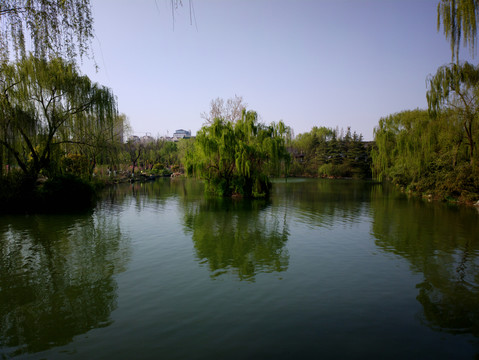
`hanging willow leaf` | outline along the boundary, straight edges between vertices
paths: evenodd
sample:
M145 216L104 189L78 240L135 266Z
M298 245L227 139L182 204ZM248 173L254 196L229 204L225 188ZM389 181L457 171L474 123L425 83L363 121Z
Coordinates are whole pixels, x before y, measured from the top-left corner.
M479 6L477 0L441 0L438 5L437 10L437 28L439 32L442 25L444 35L449 42L451 49L452 61L459 62L459 52L462 38L464 46L469 46L472 55L474 55L477 39L477 25L479 17Z
M3 60L9 59L9 51L13 51L17 58L25 54L26 37L29 37L33 51L38 57L53 56L64 56L71 60L78 56L82 57L87 55L93 36L93 19L89 0L2 0L0 4L0 55Z

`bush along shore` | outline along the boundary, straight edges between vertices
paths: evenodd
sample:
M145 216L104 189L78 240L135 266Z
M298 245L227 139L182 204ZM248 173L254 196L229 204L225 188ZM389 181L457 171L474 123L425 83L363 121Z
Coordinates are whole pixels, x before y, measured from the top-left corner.
M90 210L94 207L100 191L106 186L122 183L143 182L152 181L160 177L181 176L179 172L172 173L171 169L166 168L159 171L151 169L139 170L134 173L130 171L117 172L106 169L96 169L93 175L87 178L71 173L57 175L49 178L43 175L36 177L26 176L22 171L12 171L0 178L0 214L60 213L69 212L81 212Z
M98 186L93 183L72 175L63 175L50 179L42 178L36 179L17 173L2 178L0 182L0 213L53 213L83 211L91 208L95 202Z

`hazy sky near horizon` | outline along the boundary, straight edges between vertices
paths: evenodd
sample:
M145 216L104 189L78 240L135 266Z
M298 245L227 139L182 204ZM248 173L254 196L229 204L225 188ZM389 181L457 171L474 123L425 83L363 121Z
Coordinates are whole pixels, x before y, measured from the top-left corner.
M147 132L154 136L172 135L176 129L199 130L204 122L200 114L208 110L212 99L242 96L249 109L257 111L262 122L268 123L282 120L298 134L310 131L313 126L350 128L369 140L373 139L373 130L381 117L407 109L426 108L426 77L451 60L450 46L441 32L436 30L438 0L192 0L192 11L188 0L183 0L183 6L176 10L173 18L170 0L91 0L96 38L93 42L93 49L99 69L96 73L92 62L85 59L81 70L95 81L111 88L118 98L119 110L128 116L134 132L140 136ZM462 49L461 58L467 61L469 52Z

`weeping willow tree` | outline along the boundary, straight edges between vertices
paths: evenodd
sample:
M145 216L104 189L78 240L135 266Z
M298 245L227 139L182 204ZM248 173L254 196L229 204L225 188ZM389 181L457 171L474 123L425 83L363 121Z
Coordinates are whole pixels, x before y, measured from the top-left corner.
M414 110L412 111L406 111L388 116L380 119L378 126L374 129L375 147L371 153L374 176L380 179L388 178L402 185L406 185L419 179L425 174L428 165L434 156L434 148L435 138L429 125L430 120L427 111L421 110Z
M474 163L476 143L475 142L478 112L479 108L479 67L468 63L461 64L459 60L459 52L461 45L461 39L463 39L463 46L469 46L472 56L474 56L477 43L477 24L479 20L479 2L475 0L441 0L437 9L438 19L437 28L443 27L443 32L451 47L452 59L454 63L440 67L434 76L430 76L428 80L429 86L427 97L429 112L435 119L440 111L446 109L450 114L452 109L457 117L457 122L461 123L469 146L470 164Z
M479 66L475 66L466 62L462 65L456 64L452 64L440 67L435 75L429 77L429 89L427 93L427 97L429 112L433 117L437 117L437 114L444 109L453 110L462 126L469 146L470 163L474 164L475 150L476 146L475 139L475 135L477 124L477 118L479 114Z
M187 151L184 161L187 174L205 179L207 192L222 196L240 195L246 197L264 197L269 194L271 183L267 175L279 175L283 170L285 174L289 163L289 155L285 145L291 131L282 121L268 125L259 123L256 112L243 110L241 119L237 122L227 121L217 117L211 125L205 126L198 132L194 146Z
M109 89L92 82L87 76L80 75L73 63L57 58L50 60L40 59L30 56L13 64L5 63L0 68L0 146L15 163L8 164L18 166L28 178L36 179L41 171L51 175L55 172L55 158L62 154L77 150L80 146L94 148L99 151L111 141L121 141L115 133L119 126L115 95Z
M464 131L461 123L453 110L445 110L438 114L435 121L431 121L427 110L412 110L399 113L380 119L379 124L374 130L375 146L371 153L372 161L373 175L380 179L388 179L406 189L417 193L435 195L440 198L456 198L466 201L475 200L479 194L479 170L470 164L468 142L464 140Z
M459 62L459 50L461 46L461 39L463 39L464 46L469 46L472 55L474 55L477 39L477 25L479 17L479 2L476 0L441 0L438 5L437 10L437 28L439 32L442 25L444 35L450 44L452 57L452 61Z

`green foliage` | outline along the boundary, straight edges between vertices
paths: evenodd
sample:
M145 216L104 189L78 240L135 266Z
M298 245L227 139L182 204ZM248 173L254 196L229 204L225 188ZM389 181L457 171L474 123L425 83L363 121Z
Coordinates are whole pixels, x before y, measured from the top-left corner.
M469 146L470 161L473 162L476 145L475 138L476 125L479 114L479 66L475 66L466 62L462 65L454 64L440 67L435 75L429 77L429 89L427 93L427 99L430 114L435 118L441 111L448 110L452 110L458 121L462 124Z
M84 182L80 178L89 180L97 163L117 161L119 145L122 140L122 118L118 116L115 97L109 89L91 82L89 78L79 74L74 64L58 58L47 60L28 56L14 64L4 63L0 65L0 179L3 187L12 191L4 194L3 205L10 211L58 211L82 208L91 204L92 190L88 182ZM17 187L12 181L12 177L21 177ZM36 183L37 179L44 181L46 176L49 180L43 185Z
M362 139L362 135L352 134L349 127L346 134L339 134L339 131L323 127L314 127L310 132L299 134L292 143L290 149L294 156L294 160L291 169L291 174L297 176L345 177L366 178L371 176L370 167L369 151Z
M71 59L78 55L82 57L87 54L93 34L93 20L91 12L90 0L2 0L0 4L0 57L3 61L8 58L8 52L11 48L19 59L26 53L26 43L30 43L36 56L45 57L49 55L58 56L65 56Z
M143 150L139 158L139 162L146 166L157 163L161 163L167 165L165 166L170 166L178 162L178 155L177 143L169 141L162 139L159 139L143 144Z
M450 43L452 58L453 60L459 61L459 51L461 44L461 38L462 38L466 47L468 44L473 55L476 44L477 30L477 24L479 16L479 11L478 2L475 0L441 0L438 5L437 12L437 28L439 32L442 24L444 34L446 38Z
M243 110L242 118L238 122L227 121L217 117L211 125L203 126L197 135L194 145L187 148L184 158L185 169L188 175L195 176L206 180L206 192L221 196L240 195L246 197L263 197L268 196L271 186L268 175L277 176L286 170L289 163L289 154L286 149L285 144L290 132L283 122L273 123L268 126L258 122L256 112Z
M380 179L388 179L410 191L426 194L433 194L441 198L453 197L468 201L473 200L479 195L479 172L477 166L470 162L470 155L468 142L464 140L464 130L456 112L451 110L439 113L432 122L426 110L415 110L398 113L379 120L379 125L375 129L375 147L371 153L373 164L373 175ZM478 139L476 133L474 139L475 143Z
M88 77L80 75L73 63L57 58L49 60L40 59L30 56L13 64L3 63L0 69L0 145L2 152L0 162L8 161L9 165L17 164L27 176L35 177L42 171L52 172L53 159L60 153L79 153L88 157L94 165L98 157L105 156L122 140L118 132L122 127L117 113L116 100L110 89L91 82Z
M153 166L152 171L152 173L156 174L160 174L161 173L165 170L165 166L163 164L157 163Z
M87 174L89 175L90 168L88 159L84 155L78 154L69 154L64 157L62 164L63 170L64 168L65 173L74 175L79 177L83 177Z
M124 155L123 157L124 161L130 164L133 171L138 168L146 170L150 170L153 174L165 176L170 175L171 171L167 169L175 165L179 165L179 153L177 143L163 139L159 139L147 141L147 142L139 140L135 141L130 139L123 146ZM180 143L182 142L187 140L181 140Z
M381 180L384 177L393 179L393 181L402 185L406 185L409 180L415 180L421 177L424 168L424 164L431 161L431 157L432 143L434 134L429 126L429 117L427 112L422 110L416 110L412 111L406 111L383 118L379 119L379 125L374 129L375 143L375 147L371 153L373 165L373 175Z
M165 177L171 176L172 172L173 171L169 169L160 164L156 164L152 169L151 172L152 174L160 176ZM158 167L157 165L161 165L161 166Z

